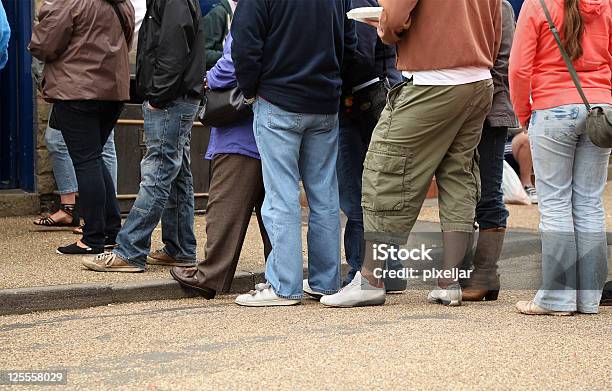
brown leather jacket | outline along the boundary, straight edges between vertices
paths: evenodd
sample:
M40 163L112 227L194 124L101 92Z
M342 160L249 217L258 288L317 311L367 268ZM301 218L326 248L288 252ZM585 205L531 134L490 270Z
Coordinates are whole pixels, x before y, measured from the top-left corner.
M29 49L33 56L45 62L41 86L44 98L49 101L58 100L94 100L121 101L129 99L130 71L128 54L130 49L135 24L133 6L129 0L45 0L40 8L38 17L39 23L34 27ZM116 3L122 15L128 34L127 40L111 3Z

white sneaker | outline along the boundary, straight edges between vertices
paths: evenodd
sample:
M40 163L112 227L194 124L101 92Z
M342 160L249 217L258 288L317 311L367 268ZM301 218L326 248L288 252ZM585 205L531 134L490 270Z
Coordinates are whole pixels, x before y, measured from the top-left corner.
M386 298L385 289L372 286L367 279L363 278L360 272L357 272L353 280L336 294L323 296L320 300L321 303L327 306L336 307L351 307L384 305Z
M308 279L304 279L303 282L303 292L315 299L320 300L323 296L327 296L328 294L323 293L314 291L310 288L308 281Z
M263 283L255 285L255 289L247 294L240 295L235 299L235 303L242 306L256 307L275 306L287 306L299 304L302 300L287 299L277 296L270 284Z
M427 300L431 303L435 303L442 304L448 306L460 306L462 302L462 293L461 288L459 284L453 284L444 289L438 286L433 290L429 294Z
M538 204L538 197L537 192L535 188L531 186L525 186L524 189L529 199L532 204Z

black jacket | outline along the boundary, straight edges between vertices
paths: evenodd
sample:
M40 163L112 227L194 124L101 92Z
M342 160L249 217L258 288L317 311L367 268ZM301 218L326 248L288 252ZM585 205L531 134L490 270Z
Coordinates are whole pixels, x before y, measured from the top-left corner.
M356 25L357 46L355 60L349 67L345 68L343 75L343 89L345 93L350 93L353 87L369 81L377 77L382 78L385 72L385 65L388 80L392 86L402 81L402 75L396 68L396 50L394 46L386 45L379 38L375 28L359 21ZM378 0L352 0L352 8L367 7L374 7L378 6Z
M231 8L227 0L222 0L212 8L204 17L204 21L206 44L206 68L210 70L223 55L223 45L226 37L229 32L229 26L228 22L233 16Z
M350 8L350 0L240 0L231 27L233 40L232 53L239 88L248 99L257 95L287 111L298 113L327 114L337 113L339 109L341 89L341 68L344 62L350 62L354 56L356 41L354 22L345 17Z
M139 94L149 101L152 106L159 108L165 108L173 101L186 95L195 97L199 96L202 88L205 71L205 45L203 24L201 20L201 12L198 0L147 0L147 11L139 35L136 72L136 78Z

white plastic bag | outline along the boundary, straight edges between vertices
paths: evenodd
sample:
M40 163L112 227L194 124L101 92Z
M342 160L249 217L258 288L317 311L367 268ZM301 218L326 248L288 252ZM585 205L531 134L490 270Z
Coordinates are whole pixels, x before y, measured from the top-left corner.
M530 205L531 203L528 196L523 187L519 177L511 166L504 160L502 189L504 197L504 202L510 204L517 204Z

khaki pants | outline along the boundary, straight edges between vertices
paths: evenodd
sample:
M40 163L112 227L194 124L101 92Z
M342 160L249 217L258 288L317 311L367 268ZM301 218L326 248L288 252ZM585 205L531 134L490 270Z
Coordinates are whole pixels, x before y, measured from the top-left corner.
M491 79L459 86L415 86L410 83L402 83L389 92L387 105L374 132L364 164L362 201L366 239L374 240L381 235L387 239L397 236L403 245L417 219L432 178L436 176L439 193L440 218L443 231L472 232L476 205L480 195L480 184L477 149L485 117L491 107L493 84Z

